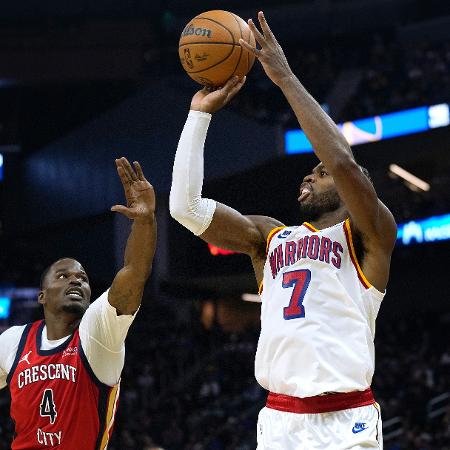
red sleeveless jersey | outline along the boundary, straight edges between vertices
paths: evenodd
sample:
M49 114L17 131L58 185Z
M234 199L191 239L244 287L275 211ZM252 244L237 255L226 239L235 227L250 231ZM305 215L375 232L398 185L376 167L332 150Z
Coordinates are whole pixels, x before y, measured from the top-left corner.
M11 394L11 416L15 424L15 436L12 443L12 450L56 449L61 450L98 450L106 448L111 434L119 391L119 384L113 387L108 386L100 382L93 372L82 349L78 329L63 344L51 350L40 350L42 331L46 322L40 321L27 325L22 335L16 357L7 379Z

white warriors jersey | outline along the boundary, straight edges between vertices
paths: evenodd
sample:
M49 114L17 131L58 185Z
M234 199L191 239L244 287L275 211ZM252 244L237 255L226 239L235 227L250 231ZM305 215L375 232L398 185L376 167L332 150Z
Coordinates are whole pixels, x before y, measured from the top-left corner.
M282 227L272 230L267 239L267 258L265 263L263 281L260 291L262 303L261 316L261 329L255 361L255 375L260 385L271 392L298 397L308 397L330 392L346 392L366 389L370 386L374 370L374 346L375 320L384 295L368 282L361 270L354 249L349 220L319 231L308 223L295 227Z

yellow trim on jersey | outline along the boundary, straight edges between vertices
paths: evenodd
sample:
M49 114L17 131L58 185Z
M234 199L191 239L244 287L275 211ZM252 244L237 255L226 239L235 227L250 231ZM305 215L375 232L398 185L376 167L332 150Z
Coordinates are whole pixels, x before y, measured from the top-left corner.
M271 240L276 233L282 229L286 228L286 226L282 226L274 228L268 233L266 240L266 253L267 255L268 251ZM258 294L261 295L263 288L263 281L261 281L261 282L258 289Z
M262 280L259 285L258 290L258 294L261 295L263 288L263 280Z
M267 253L272 237L273 239L274 234L278 232L280 230L286 228L286 226L281 226L279 227L273 228L269 233L266 239L266 253Z
M102 450L106 449L109 441L111 425L113 421L117 402L120 389L120 383L112 387L107 403L107 411L105 425L105 430L101 442L100 449Z
M355 267L356 268L358 273L366 288L368 288L372 287L372 285L368 280L364 274L361 268L358 260L356 254L354 247L352 233L350 225L350 220L346 218L345 222L345 226L348 234L349 247Z
M318 229L308 222L303 222L303 226L304 225L313 231L317 232L321 230Z

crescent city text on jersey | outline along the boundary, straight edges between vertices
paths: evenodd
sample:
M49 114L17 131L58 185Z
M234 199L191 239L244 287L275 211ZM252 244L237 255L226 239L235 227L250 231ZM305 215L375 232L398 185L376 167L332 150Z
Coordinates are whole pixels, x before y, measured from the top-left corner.
M301 259L308 258L312 260L318 260L332 265L338 269L341 267L341 255L344 251L342 244L337 241L333 241L329 238L325 236L319 236L314 234L305 236L295 241L288 241L281 243L271 251L268 257L270 264L272 276L275 279L281 268L292 265Z
M66 380L75 383L76 381L76 367L66 364L56 363L58 364L38 365L22 370L18 375L18 387L20 389L29 384L40 381L58 379Z

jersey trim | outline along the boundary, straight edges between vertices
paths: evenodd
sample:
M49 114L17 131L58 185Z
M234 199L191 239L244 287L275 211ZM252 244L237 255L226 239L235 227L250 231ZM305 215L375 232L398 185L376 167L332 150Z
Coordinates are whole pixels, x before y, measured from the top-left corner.
M266 245L266 254L267 254L271 241L275 234L279 231L287 227L285 226L281 226L279 227L273 228L269 233L266 240L267 244Z
M266 245L266 258L267 256L268 250L272 239L278 231L288 227L285 226L282 226L274 228L268 233L268 235L266 239L267 244ZM258 288L258 293L260 296L263 290L263 280L262 280Z
M99 423L99 431L96 442L95 450L101 450L106 449L111 435L120 390L119 383L112 387L101 382L97 377L91 367L85 354L80 339L79 344L80 349L79 353L82 363L90 378L96 385L99 390L99 395L97 408Z
M99 422L99 429L96 441L95 450L98 450L102 449L102 443L105 432L107 428L106 423L107 407L108 391L106 386L99 386L99 394L97 406L97 411Z
M120 383L112 387L107 397L106 402L106 412L103 423L104 425L104 430L101 438L99 450L103 450L107 448L112 432L117 405L119 396L120 388Z
M42 356L46 356L55 354L65 350L71 341L74 335L74 333L67 337L67 338L63 343L56 347L52 349L46 350L41 350L42 335L43 329L45 325L45 320L42 320L37 329L36 334L36 350L38 355Z
M99 394L97 406L97 410L99 423L99 429L96 441L95 450L101 450L105 449L109 441L110 433L114 419L114 415L116 410L116 405L118 398L118 384L112 387L109 386L101 382L94 373L89 363L85 354L80 339L79 344L80 349L79 354L83 365L89 376L99 390ZM111 398L113 398L113 407L111 407Z
M81 339L79 339L79 354L83 365L91 379L97 386L99 389L110 386L108 386L100 381L95 374L92 369L84 352L83 348L81 344Z
M30 323L26 325L26 326L22 333L22 334L13 364L10 370L6 380L7 384L9 385L12 377L17 367L19 361L24 349L29 333L33 324L34 323Z
M321 231L309 223L308 222L304 222L302 225L309 229L309 230L314 232L318 232Z
M350 253L350 257L353 264L357 272L358 277L361 282L366 289L368 289L372 287L371 283L367 279L364 274L359 264L354 247L351 229L350 226L350 222L347 218L344 223L344 232L347 242Z
M380 408L379 404L375 402L373 405L377 411L378 417L376 429L376 440L378 444L380 443L379 440L379 431L378 426L380 421L381 411L380 413Z

